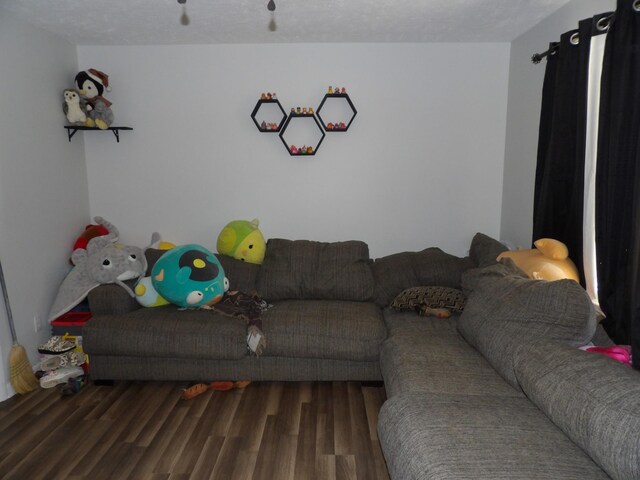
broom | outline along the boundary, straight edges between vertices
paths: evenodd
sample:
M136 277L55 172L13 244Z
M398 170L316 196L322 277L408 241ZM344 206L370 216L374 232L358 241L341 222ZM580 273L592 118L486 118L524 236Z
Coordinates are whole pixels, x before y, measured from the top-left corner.
M10 370L10 382L14 390L19 394L24 394L32 391L39 387L39 383L34 374L24 347L18 344L11 310L1 263L0 261L0 282L2 289L6 311L11 332L13 343L9 358Z

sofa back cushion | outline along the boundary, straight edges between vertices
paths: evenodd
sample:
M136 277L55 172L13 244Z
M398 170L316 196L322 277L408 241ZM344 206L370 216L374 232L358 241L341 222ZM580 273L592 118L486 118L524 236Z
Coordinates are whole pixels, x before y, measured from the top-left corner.
M270 301L289 299L323 299L357 301L368 301L373 294L374 282L369 262L368 245L360 241L350 241L329 243L301 240L270 239L267 243L266 254L258 276L257 285L259 294Z
M640 373L624 365L602 355L581 350L552 342L538 342L519 349L515 357L515 370L517 379L526 395L575 443L583 449L613 479L640 479Z
M514 354L521 344L541 339L558 341L573 346L585 345L592 338L597 324L594 308L584 289L572 280L547 281L526 279L509 265L497 263L492 266L470 270L463 275L462 282L467 298L467 303L457 325L458 330L469 343L477 349L502 376L514 386L519 387L513 368Z
M470 258L477 266L482 267L488 266L494 264L498 255L508 250L508 248L497 240L482 233L476 233L472 240L469 253Z
M390 304L398 294L407 288L421 286L434 286L460 288L461 273L475 265L467 258L461 258L445 253L441 249L433 247L417 252L403 252L376 259L372 266L375 283L375 293L373 299L379 306L384 307Z

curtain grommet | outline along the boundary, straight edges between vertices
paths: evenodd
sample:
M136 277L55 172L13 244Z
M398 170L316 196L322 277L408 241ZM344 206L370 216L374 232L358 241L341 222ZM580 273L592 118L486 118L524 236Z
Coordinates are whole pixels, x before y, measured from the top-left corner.
M611 24L611 17L609 16L607 17L603 17L598 20L596 24L596 27L598 31L603 32L608 31L609 28ZM636 4L637 2L640 9L640 0L636 0Z
M634 0L633 4L632 2L632 7L636 12L640 12L640 0Z
M573 45L578 45L580 40L579 37L579 33L577 32L573 34L572 34L570 38L570 43Z

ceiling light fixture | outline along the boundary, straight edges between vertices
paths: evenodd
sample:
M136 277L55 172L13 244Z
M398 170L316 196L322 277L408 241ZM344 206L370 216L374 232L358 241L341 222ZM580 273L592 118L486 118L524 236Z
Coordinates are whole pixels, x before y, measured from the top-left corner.
M273 32L277 30L277 25L275 19L275 15L274 13L276 9L276 6L274 0L269 0L268 5L267 3L267 8L271 14L271 18L268 26L269 30Z
M190 19L186 12L186 0L177 0L178 4L182 5L183 7L183 12L180 18L180 21L181 25L185 26L189 25L190 21Z

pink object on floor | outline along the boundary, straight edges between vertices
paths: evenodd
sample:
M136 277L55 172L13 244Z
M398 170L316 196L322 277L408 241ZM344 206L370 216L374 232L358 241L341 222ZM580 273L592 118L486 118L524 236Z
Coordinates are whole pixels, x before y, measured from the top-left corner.
M601 347L595 346L584 349L589 352L593 352L602 354L627 365L631 365L631 347L627 345L618 345L614 346L606 347Z

